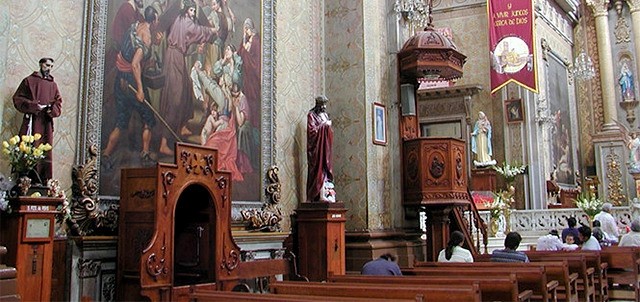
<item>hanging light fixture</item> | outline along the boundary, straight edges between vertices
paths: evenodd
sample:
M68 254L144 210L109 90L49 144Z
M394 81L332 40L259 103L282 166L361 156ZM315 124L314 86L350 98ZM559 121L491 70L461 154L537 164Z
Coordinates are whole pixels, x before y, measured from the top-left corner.
M585 3L581 1L580 5L580 9L581 13L580 18L582 24L583 38L583 48L580 53L577 57L575 57L571 71L574 77L577 79L585 81L590 80L595 77L595 69L592 61L588 54L586 53L585 49L587 49L587 35L586 20L584 20L586 16L584 12L584 7Z
M595 69L592 62L591 58L590 58L583 49L580 54L575 58L573 65L572 72L575 78L582 80L589 80L595 77Z
M424 28L430 23L429 19L430 13L428 4L426 4L424 0L395 0L394 11L400 15L404 20L410 24L412 28Z

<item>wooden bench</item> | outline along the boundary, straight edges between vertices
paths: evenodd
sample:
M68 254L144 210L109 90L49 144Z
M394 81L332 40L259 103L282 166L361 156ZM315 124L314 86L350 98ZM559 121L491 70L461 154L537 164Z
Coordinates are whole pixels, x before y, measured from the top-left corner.
M559 284L557 280L548 280L544 267L531 267L509 268L496 267L492 268L484 268L480 269L470 266L468 267L425 267L403 268L402 271L404 275L411 276L436 276L441 277L454 276L460 276L471 277L480 279L490 276L507 276L515 273L518 284L519 291L532 290L531 300L548 302L553 301L557 301L557 294L556 290Z
M482 295L482 301L510 301L515 302L530 301L532 294L532 290L519 291L516 276L514 273L508 275L488 276L483 277L461 276L374 276L352 275L330 275L327 282L348 283L356 283L377 284L382 287L388 284L429 285L436 285L447 286L451 284L470 284L478 284Z
M424 302L470 301L482 302L480 289L478 284L468 285L450 285L446 286L436 285L424 285L416 286L397 284L386 284L382 286L374 284L342 283L303 282L291 281L283 281L281 282L276 282L270 285L271 293L277 294L310 295L330 297L368 297L372 298L383 297L387 299L417 299L422 295Z
M14 267L9 267L5 265L0 263L0 301L4 301L8 302L13 301L20 301L20 296L17 291L17 278L16 280L17 272ZM7 253L6 247L0 245L0 258Z
M607 273L608 263L601 261L600 251L527 251L526 253L531 261L551 261L559 259L565 259L569 261L570 271L579 273L578 286L578 291L581 296L581 300L587 300L586 297L590 297L590 301L608 301L608 292ZM588 286L584 286L584 279L588 280Z
M621 299L632 298L636 301L640 301L640 248L634 247L624 247L612 246L601 249L600 254L603 262L607 262L608 266L607 277L608 277L609 295L610 299Z
M298 295L282 294L258 293L233 292L227 291L210 291L198 291L190 294L191 301L204 302L245 302L262 301L295 302L318 301L328 301L327 296ZM345 302L387 302L391 301L410 302L418 302L423 301L423 297L420 296L413 299L393 299L377 298L337 297L332 297L330 301Z
M499 267L510 268L540 266L544 267L548 280L557 280L559 284L557 288L557 299L562 301L573 302L578 302L577 284L578 274L576 273L570 273L569 268L568 261L564 260L558 261L533 262L525 263L485 262L463 263L426 262L416 262L413 264L417 267L433 266L440 267L473 267L478 269L482 269Z

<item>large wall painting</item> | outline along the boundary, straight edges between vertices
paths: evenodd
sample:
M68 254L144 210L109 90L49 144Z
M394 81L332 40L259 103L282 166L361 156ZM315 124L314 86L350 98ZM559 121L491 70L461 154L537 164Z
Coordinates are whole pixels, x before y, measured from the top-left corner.
M233 183L232 200L237 201L258 201L262 199L263 176L274 160L273 138L274 26L273 0L210 0L156 0L152 1L94 0L87 3L85 9L85 59L84 74L83 133L78 150L87 150L93 144L100 146L99 189L101 196L118 196L120 189L120 168L153 166L157 162L174 162L174 143L178 141L205 145L218 149L220 168L231 172ZM82 154L77 159L82 162L86 155Z
M556 170L557 182L562 184L571 185L575 185L574 162L575 150L574 145L569 101L568 84L568 76L567 69L564 63L552 53L548 56L547 65L547 77L549 108L553 118L550 137L552 138L551 153L552 163Z

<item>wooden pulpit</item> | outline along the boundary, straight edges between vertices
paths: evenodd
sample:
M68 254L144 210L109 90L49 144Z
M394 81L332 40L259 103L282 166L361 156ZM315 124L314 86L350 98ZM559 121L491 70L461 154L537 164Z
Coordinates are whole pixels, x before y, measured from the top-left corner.
M403 206L408 207L424 208L427 215L427 236L431 242L427 251L427 260L435 260L440 250L446 246L449 236L450 215L455 206L467 206L471 202L468 193L466 151L466 146L464 141L454 138L441 138L417 138L404 141L403 153L404 157L403 168Z
M10 200L10 204L13 210L10 214L3 213L0 222L1 229L0 236L0 242L7 247L8 253L3 259L6 265L15 267L17 271L16 281L18 286L17 290L23 301L50 301L53 260L53 243L55 216L58 212L57 207L62 204L64 198L36 197L21 196Z

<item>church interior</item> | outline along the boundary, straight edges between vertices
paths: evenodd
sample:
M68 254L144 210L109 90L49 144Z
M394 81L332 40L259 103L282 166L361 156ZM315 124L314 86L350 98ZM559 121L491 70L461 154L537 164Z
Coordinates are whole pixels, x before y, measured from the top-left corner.
M535 249L538 237L567 228L570 217L580 226L594 227L594 217L608 202L619 236L635 232L634 220L640 216L640 126L638 120L640 57L640 0L379 0L375 1L303 0L26 0L0 2L0 142L0 301L424 301L640 301L640 249L607 244L600 251L546 252ZM462 246L473 254L473 267L435 262L455 233L462 233ZM487 257L506 246L508 234L520 233L518 251L525 251L531 263L496 265ZM390 254L405 275L401 279L361 276L362 265ZM35 77L60 93L37 99L45 91L27 80ZM51 145L37 149L32 135ZM23 171L19 167L31 156L37 159ZM24 88L33 97L18 97Z

